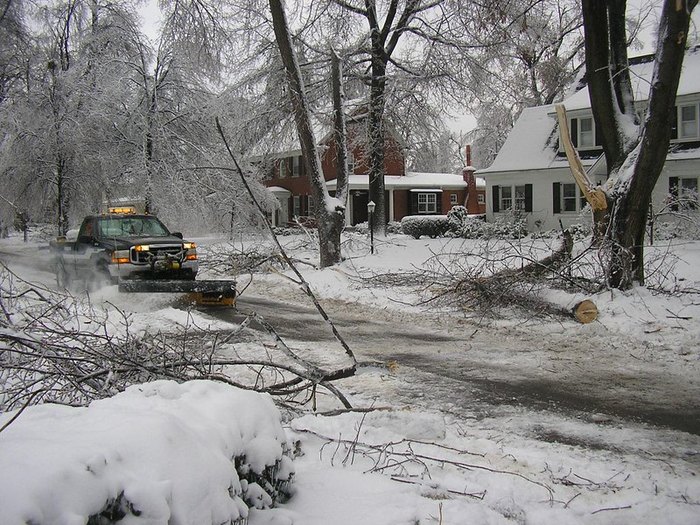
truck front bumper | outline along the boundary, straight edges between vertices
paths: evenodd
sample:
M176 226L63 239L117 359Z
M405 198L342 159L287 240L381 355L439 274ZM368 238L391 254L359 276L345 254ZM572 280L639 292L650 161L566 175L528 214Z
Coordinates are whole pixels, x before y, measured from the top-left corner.
M161 280L165 279L174 280L194 280L198 271L198 262L195 260L188 260L176 265L169 265L168 267L154 268L147 264L121 263L122 264L113 263L108 265L111 281L118 282L122 280Z

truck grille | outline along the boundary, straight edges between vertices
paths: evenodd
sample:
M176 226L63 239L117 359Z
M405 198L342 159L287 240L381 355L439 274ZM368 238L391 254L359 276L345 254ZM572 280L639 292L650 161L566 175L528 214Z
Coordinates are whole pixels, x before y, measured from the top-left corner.
M160 245L158 246L151 246L150 251L137 251L133 248L130 249L130 258L133 263L140 264L149 264L154 259L164 259L169 257L178 260L183 257L183 250L181 245Z

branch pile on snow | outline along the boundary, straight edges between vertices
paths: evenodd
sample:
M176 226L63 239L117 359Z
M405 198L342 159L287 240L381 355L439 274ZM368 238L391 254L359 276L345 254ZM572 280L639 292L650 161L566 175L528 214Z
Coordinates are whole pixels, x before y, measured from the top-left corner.
M93 402L87 407L44 405L30 407L0 433L0 505L3 523L112 523L129 516L129 523L195 523L200 524L245 523L250 508L265 509L288 497L294 471L279 413L270 396L208 381L194 381L182 384L171 381L157 381L131 387L114 397ZM6 424L15 414L11 412L0 415L0 427Z
M355 361L348 347L345 352L352 359L349 364L335 364L329 369L303 358L287 345L268 322L253 312L240 324L221 333L199 325L187 313L183 324L176 323L177 330L151 332L147 327L133 326L133 316L118 310L101 307L84 298L64 294L23 281L4 269L0 261L0 412L47 402L77 406L114 395L130 386L160 379L169 379L181 382L196 379L216 380L230 385L282 397L289 403L307 403L318 385L331 392L347 407L350 403L329 382L348 377L355 372ZM266 329L269 336L254 340L255 351L242 350L244 356L239 354L234 344L248 335L242 335L253 320ZM270 351L269 343L278 351Z

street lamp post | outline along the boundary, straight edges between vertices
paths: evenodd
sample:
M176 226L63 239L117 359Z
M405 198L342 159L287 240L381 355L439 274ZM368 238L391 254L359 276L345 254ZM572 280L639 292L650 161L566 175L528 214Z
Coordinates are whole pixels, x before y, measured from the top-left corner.
M373 233L374 225L374 213L376 206L374 202L370 200L367 205L367 207L369 218L370 241L371 245L371 254L374 254L374 231Z

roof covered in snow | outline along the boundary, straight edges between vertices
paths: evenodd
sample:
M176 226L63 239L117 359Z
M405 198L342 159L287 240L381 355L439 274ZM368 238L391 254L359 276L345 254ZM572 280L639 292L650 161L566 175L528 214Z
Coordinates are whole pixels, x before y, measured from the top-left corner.
M524 109L491 166L476 172L481 175L512 171L522 171L564 167L569 167L565 157L558 155L558 130L554 104ZM700 93L700 47L695 47L686 54L677 95L681 97ZM654 62L650 60L631 64L630 68L635 100L640 103L648 99ZM588 87L583 87L566 98L561 102L569 112L591 109ZM700 151L696 149L671 154L668 158L700 158ZM583 166L589 166L595 163L596 159L582 159Z
M464 189L467 185L460 174L440 173L426 173L408 172L403 176L385 176L385 186L387 190L398 189ZM351 175L349 178L349 189L363 189L368 188L369 182L369 175ZM482 178L477 178L477 186L485 186L485 180ZM336 184L336 180L331 180L326 183L331 188L335 188Z

